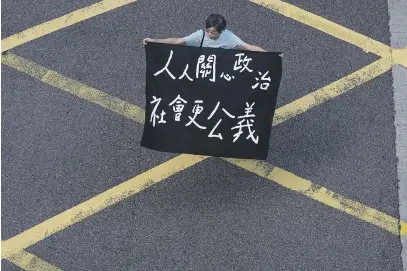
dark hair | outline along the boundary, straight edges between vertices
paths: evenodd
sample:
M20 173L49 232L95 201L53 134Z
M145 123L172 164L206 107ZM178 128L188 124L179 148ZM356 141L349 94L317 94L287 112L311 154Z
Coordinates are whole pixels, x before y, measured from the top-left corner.
M206 20L205 25L206 23L206 28L210 28L213 27L215 28L217 32L221 33L226 27L226 22L225 18L221 15L217 14L210 14Z

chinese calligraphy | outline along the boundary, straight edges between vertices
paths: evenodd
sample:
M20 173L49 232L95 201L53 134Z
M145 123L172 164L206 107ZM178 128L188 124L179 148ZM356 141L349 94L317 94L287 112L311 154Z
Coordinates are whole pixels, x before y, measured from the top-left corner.
M268 76L269 77L265 77L268 75L269 71L266 72L266 73L262 75L261 71L260 73L259 71L258 73L263 76L261 77L261 81L264 81L261 83L260 88L262 90L267 90L270 84L271 83L266 83L269 82L271 82L271 78ZM259 82L256 83L256 84L252 86L252 89L258 88L257 87L259 84ZM256 81L260 81L259 80L259 78L255 77ZM267 82L263 82L265 81Z
M153 97L153 101L149 103L151 104L155 104L154 109L153 108L151 116L149 121L153 123L153 127L155 127L156 118L157 119L160 119L159 122L157 123L166 123L165 119L164 121L164 115L166 114L163 109L159 117L159 115L156 115L156 112L159 105L161 101L161 98L156 98L154 95ZM160 117L161 115L161 119L160 118Z
M195 103L196 103L194 107L193 108L192 112L194 113L194 117L192 119L189 115L190 122L185 125L186 126L188 126L192 124L190 123L194 123L194 125L201 129L206 129L206 127L199 125L195 120L197 116L198 115L202 113L203 109L203 108L200 104L204 103L203 102L202 100L196 100Z
M218 138L222 140L223 138L221 134L222 133L214 134L213 134L216 129L219 125L221 123L222 119L220 119L216 124L209 134L208 137L214 137ZM217 110L220 104L220 102L218 102L214 109L208 118L208 120L211 119ZM228 116L231 118L235 118L235 116L234 116L227 111L223 108L222 107L223 112Z
M245 114L237 117L237 119L242 119L233 127L229 130L238 130L233 136L233 142L237 141L243 133L245 127L248 131L248 135L245 139L251 139L257 145L260 136L255 136L255 131L253 128L255 115L252 111L255 103L250 104L246 102ZM189 122L184 126L189 126L193 124L200 129L204 131L207 127L198 123L197 120L197 116L203 113L204 108L202 100L196 100L192 110L193 116L188 116ZM162 100L163 99L153 96L153 100L149 104L155 104L151 114L150 121L153 127L158 123L167 123L163 116L167 115L163 109L160 114L157 114L157 110ZM188 102L179 95L168 105L173 107L172 108L174 112L174 119L176 122L180 122L182 113L185 106ZM220 132L216 133L217 128L222 123L222 118L220 118L211 130L208 135L209 138L218 138L223 141L223 136ZM215 114L218 110L220 106L220 102L218 101L215 107L207 118L208 120L212 119ZM232 119L236 119L236 116L227 111L224 107L221 109L226 116Z
M210 81L215 82L216 66L216 55L211 54L213 55L208 56L206 66L205 63L205 55L201 55L198 59L197 65L196 68L196 78L199 78L199 75L201 75L201 78L205 78L209 75L211 75Z
M173 51L171 49L169 58L166 64L163 69L160 70L155 73L154 76L158 76L156 75L160 74L165 71L169 74L172 79L175 79L175 77L168 69L168 67L173 55Z
M185 76L186 76L188 80L193 81L192 77L191 79L190 77L187 73L188 68L189 64L187 64L185 69L183 73L179 78L180 79L181 79Z
M215 82L216 74L216 55L212 54L207 57L205 63L205 55L200 55L197 62L196 69L196 78L205 78L209 77L209 81ZM248 67L249 64L252 60L252 58L248 58L244 53L239 53L234 55L239 57L234 64L233 70L241 73L245 70L252 72L254 71ZM252 89L256 89L260 85L260 90L266 90L269 88L271 80L270 76L268 76L269 71L266 71L264 74L258 70L258 74L262 77L255 77L256 83L252 86ZM176 78L170 71L168 68L170 63L173 56L173 52L171 49L170 55L164 67L160 70L153 74L157 76L165 71L171 78L175 80ZM190 81L194 81L188 74L189 64L186 64L184 71L178 79L182 79L185 77ZM225 73L225 72L221 72L220 78L224 78L225 80L230 81L236 77Z
M250 105L246 101L245 115L237 117L242 119L243 120L239 121L237 126L231 128L231 130L238 129L239 129L237 133L235 135L234 133L234 138L233 142L236 142L240 136L243 132L243 128L247 128L249 133L249 135L245 138L247 139L251 138L254 143L257 144L260 136L254 137L255 130L252 131L251 128L253 125L254 120L252 118L256 117L255 116L252 112L255 102L254 102ZM245 120L247 122L244 124Z
M241 73L245 70L247 70L250 72L254 71L250 69L249 70L248 66L250 62L252 59L247 57L244 53L240 53L235 55L236 56L238 56L238 60L235 61L234 66L234 71L240 70L240 74ZM244 59L242 59L242 56L244 56Z
M257 145L260 137L255 135L254 122L255 115L253 112L254 102L250 104L246 102L245 114L237 117L238 119L237 125L229 129L233 131L233 142L237 142L246 129L248 134L245 140L250 139ZM216 74L216 64L217 58L214 53L209 55L200 55L197 60L195 76L198 78L208 78L210 81L215 82ZM241 73L245 71L252 73L254 71L249 66L253 59L248 57L245 53L238 53L234 55L238 58L234 61L233 71ZM184 126L191 126L192 124L202 130L208 129L205 125L199 124L199 120L198 116L202 114L204 109L202 100L196 100L192 110L193 116L188 116L189 120ZM180 122L183 111L188 102L179 95L167 105L173 108L175 122ZM149 102L154 105L150 120L154 128L157 123L167 123L163 116L167 115L163 109L158 115L157 111L162 98L153 97L153 101ZM250 87L254 89L266 90L270 87L271 79L269 75L269 71L264 72L256 71L260 75L255 77L256 83ZM160 70L154 73L154 77L165 72L173 79L177 78L169 71L170 63L173 56L173 52L171 49L169 57L164 67ZM209 138L216 138L223 140L223 134L217 130L222 122L222 118L219 119L211 130L208 135ZM178 79L186 79L190 81L194 81L192 77L188 75L189 64L185 64L187 65ZM235 75L221 72L220 77L229 82L233 79L235 79ZM218 101L215 107L207 119L210 120L219 109L220 103ZM237 118L233 114L229 113L224 107L222 110L226 116L232 119Z
M223 71L220 77L223 78L228 81L231 81L232 77L233 79L236 77L232 76L231 76L228 74L225 75Z
M175 121L180 121L180 117L183 109L184 108L184 104L187 104L187 101L181 98L179 94L169 105L170 106L174 105L173 106L173 110L175 114Z

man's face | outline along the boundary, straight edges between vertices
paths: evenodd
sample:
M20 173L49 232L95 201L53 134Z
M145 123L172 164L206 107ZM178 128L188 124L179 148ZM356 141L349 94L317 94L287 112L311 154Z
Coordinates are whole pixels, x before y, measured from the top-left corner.
M209 28L205 29L205 31L207 35L210 39L215 39L219 38L220 34L214 27Z

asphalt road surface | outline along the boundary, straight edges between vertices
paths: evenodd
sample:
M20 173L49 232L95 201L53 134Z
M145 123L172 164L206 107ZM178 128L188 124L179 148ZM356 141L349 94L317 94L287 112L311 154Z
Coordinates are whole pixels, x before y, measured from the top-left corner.
M403 270L400 236L344 211L287 188L219 158L208 158L134 194L23 249L35 258L28 265L42 264L65 270L366 270L390 271ZM142 38L181 37L201 28L207 15L212 12L221 13L226 17L229 29L246 42L260 46L267 50L284 52L283 73L277 107L283 106L344 77L380 59L377 55L258 4L247 1L140 0L61 29L10 49L8 53L22 58L134 105L145 108L145 56ZM140 147L142 124L34 78L35 68L27 67L29 75L2 63L1 128L2 145L2 240L8 240L61 213L177 156L177 154L161 153ZM394 110L391 70L272 128L267 162L347 198L399 220L397 164L395 141ZM292 0L286 2L390 46L389 19L387 1L302 1ZM9 1L2 1L2 39L39 24L92 4L96 1ZM23 270L13 261L2 259L2 270ZM28 233L23 238L37 238L34 234Z

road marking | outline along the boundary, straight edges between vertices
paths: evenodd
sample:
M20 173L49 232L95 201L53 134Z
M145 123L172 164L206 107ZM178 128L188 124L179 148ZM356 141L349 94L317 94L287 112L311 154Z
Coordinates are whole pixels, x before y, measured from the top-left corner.
M407 68L406 49L401 55L399 49L393 49L386 45L368 37L319 16L292 5L279 0L249 0L252 2L270 9L285 16L317 29L361 48L365 51L374 53L386 59L389 55L393 55L393 60L394 64L402 65ZM19 33L13 35L2 40L2 52L6 51L23 44L46 35L77 23L120 7L138 1L136 0L104 0L99 2L72 12L60 17L38 25L27 29Z
M328 85L306 95L288 104L278 108L278 112L273 120L273 125L278 124L299 114L303 113L308 110L327 101L347 92L352 89L363 84L368 81L390 70L392 66L390 58L382 58L353 73L342 78Z
M126 117L142 124L144 123L144 110L138 106L134 105L110 95L99 90L88 86L80 82L76 81L28 60L8 52L7 54L2 56L2 63L50 85L65 91L88 101L99 105L104 108Z
M209 157L205 156L199 156L182 154L165 162L104 192L37 225L7 240L3 241L1 245L2 249L2 258L7 258L16 253L76 223L81 221L94 214L131 196L191 166Z
M252 2L270 9L280 14L312 27L361 48L367 52L371 52L382 57L387 58L391 55L391 48L388 46L375 40L356 32L319 16L292 5L279 0L249 0Z
M331 207L338 210L346 213L354 217L375 225L393 234L398 235L400 232L399 227L401 224L404 228L407 224L403 222L399 223L399 220L384 213L342 196L321 186L314 184L310 181L277 167L261 161L253 161L241 159L224 159L227 161L249 171L269 180L279 184L284 187L297 192Z
M23 270L32 271L63 271L57 267L46 262L40 258L35 255L23 250L20 251L10 256L7 260L8 260L17 266L23 269Z
M376 67L377 74L373 76L358 77L359 83L352 85L346 85L353 80L340 81L321 89L319 93L314 92L301 99L276 110L277 124L282 122L345 92L344 89L351 89L385 72L389 64L387 59L391 53L393 63L407 66L405 57L407 50L391 49L387 46L353 31L291 5L278 1L268 0L264 6L268 7L286 16L316 28L324 32L362 48L366 51L374 53L385 58L369 65L371 67ZM336 194L322 187L314 185L309 181L283 170L264 163L262 169L253 166L259 164L252 161L243 160L238 161L229 159L233 163L249 170L259 175L274 181L285 187L298 192L323 203L380 227L398 235L397 220L385 214ZM140 108L123 101L52 71L48 70L40 78L34 77L42 81L71 93L131 119L143 123L145 114L140 112ZM65 16L59 18L9 37L2 41L2 51L9 49L29 41L78 22L73 20L59 28L57 20ZM400 235L407 235L407 223L400 221ZM130 115L122 108L130 104ZM37 35L28 35L29 30L38 31ZM19 236L19 235L4 242L7 248L10 240ZM22 66L18 70L28 73ZM108 102L113 100L114 107ZM88 17L92 17L102 13L101 12ZM293 180L301 182L292 184ZM257 0L252 0L252 2L261 3ZM47 238L50 234L41 239ZM337 91L334 87L336 83ZM296 109L297 105L301 109Z
M272 10L282 15L319 30L332 36L363 49L366 52L370 52L387 59L391 59L393 65L396 64L401 65L407 68L407 48L403 49L393 49L389 46L338 24L288 3L278 0L249 0L252 2Z
M135 0L105 0L100 2L99 2L72 12L60 17L38 25L25 30L19 33L17 33L2 40L1 47L2 52L6 51L23 44L51 33L72 25L85 20L107 12L120 7L137 1Z
M399 49L393 49L386 45L368 37L319 16L292 5L279 0L249 0L252 2L270 9L278 13L319 30L361 48L366 52L371 52L385 58L392 57L393 64L398 64L407 68L407 48L403 50ZM114 9L138 1L136 0L104 0L90 6L80 9L55 19L30 28L6 38L1 41L2 52L6 51L35 39L59 30L74 24L104 13Z
M397 64L401 65L407 68L407 46L404 48L402 48L392 49L392 58L394 63Z
M149 186L162 180L184 169L202 161L209 157L187 155L183 154L174 158L103 193L46 221L7 240L2 242L2 258L6 258L12 254L17 252L42 240L51 235L84 219L89 216L134 194ZM396 233L393 226L396 219L359 203L336 194L327 194L327 189L313 184L309 181L303 179L302 184L313 188L318 187L318 192L312 193L308 192L303 194L320 202L378 226L381 226L392 233ZM92 92L94 96L89 100L89 95L80 95L80 91L71 92L72 87L66 87L57 80L69 81L71 85L80 85L86 91L89 87L59 74L35 63L16 56L12 54L8 54L2 58L3 63L42 81L53 85L71 93L92 102L101 101L96 96L104 93L99 90ZM257 174L267 176L285 187L295 191L301 186L292 184L293 180L301 179L293 174L280 169L271 175L265 174L273 170L273 166L263 162L263 171L258 168L258 164L252 160L242 160L236 163L239 167L250 169ZM297 103L293 102L300 108L288 117L283 118L279 115L285 114L286 110L277 109L275 115L281 119L280 123L306 111L300 107L309 108L321 104L314 103L310 106L306 103ZM400 234L406 234L406 222L400 222L401 230ZM348 209L344 208L345 204L339 205L332 198L340 199L344 204L348 203ZM115 112L125 117L130 117L114 107ZM361 212L354 211L362 208L369 211ZM138 113L144 113L143 109L137 107ZM144 119L131 117L132 120ZM103 107L112 110L108 105ZM103 105L110 103L106 100ZM386 60L379 60L380 64ZM348 84L351 89L353 84ZM381 222L384 218L386 222Z

